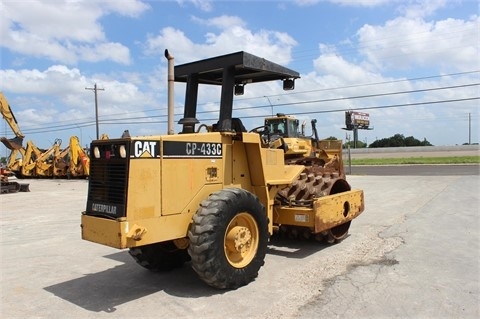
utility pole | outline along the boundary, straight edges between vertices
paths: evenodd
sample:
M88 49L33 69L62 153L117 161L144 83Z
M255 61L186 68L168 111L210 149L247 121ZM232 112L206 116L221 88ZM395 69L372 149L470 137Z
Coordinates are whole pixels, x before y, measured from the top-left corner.
M471 145L471 113L467 114L469 115L469 135L468 144Z
M99 131L98 112L98 102L97 91L100 90L105 90L102 88L97 88L97 84L95 83L93 88L84 88L87 90L92 90L94 91L95 101L95 109L96 127L96 138L98 141L99 137Z

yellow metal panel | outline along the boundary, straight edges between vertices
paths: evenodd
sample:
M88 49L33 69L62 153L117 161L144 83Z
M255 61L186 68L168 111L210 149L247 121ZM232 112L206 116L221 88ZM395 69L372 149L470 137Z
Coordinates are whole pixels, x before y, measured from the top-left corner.
M251 133L242 133L243 140L248 158L250 171L252 174L252 183L254 186L267 185L287 185L292 183L300 174L303 170L305 166L295 165L284 165L284 151L280 149L275 149L261 148L261 146L259 134Z
M160 216L161 203L159 194L160 186L160 159L151 159L135 159L130 161L128 187L127 210L127 215L129 220L142 219L156 216Z
M248 167L251 174L251 182L253 186L258 186L262 185L262 186L266 185L264 170L264 165L265 157L261 155L260 148L260 144L251 143L247 143L249 144L245 144L245 151L246 159L248 162Z
M221 164L221 160L217 160L213 164L210 159L165 159L162 165L162 186L161 190L162 204L162 215L179 214L207 182L208 167L217 167L217 174L221 177L215 182L219 183L223 182L222 176L223 176Z
M149 244L187 237L187 233L190 225L193 213L185 214L181 214L166 216L161 216L163 217L135 221L136 224L130 223L130 228L137 227L145 229L144 234L138 239L126 238L127 247L143 246ZM128 231L121 235L125 236L128 234Z
M316 234L347 222L355 218L363 212L364 208L364 199L362 190L353 190L319 198L314 201L313 208L301 207L282 207L274 206L273 223L277 224L311 227Z
M234 184L241 188L246 189L244 190L252 191L251 174L258 174L260 168L261 170L261 166L256 166L256 171L250 171L249 164L245 148L246 145L240 141L233 141L232 147L233 151L232 162L229 163L232 165L232 179L230 184ZM225 180L225 186L229 185ZM229 165L228 161L226 161L226 165ZM262 163L258 159L257 162Z
M91 216L83 215L81 219L82 239L120 249L134 247L186 237L192 214L181 214L177 215L139 220L133 222L113 220Z
M125 222L119 222L115 220L84 215L81 215L81 227L82 239L90 241L112 247L117 248L126 248L126 237L121 235L125 232L121 230L125 228Z
M347 222L355 218L363 212L364 208L364 196L362 190L352 190L349 191L323 197L320 198L314 202L315 220L315 232L319 232Z
M222 144L222 158L201 158L201 156L183 156L163 157L161 164L161 186L157 190L161 190L159 194L154 196L161 196L162 206L161 212L162 216L183 213L187 210L187 206L198 197L205 185L212 184L218 184L217 189L223 186L225 170L223 157L228 156L229 149L227 146L231 145L231 137L222 136L220 133L199 133L197 134L187 134L162 136L163 141L190 142L193 144L203 145L206 143L213 143Z
M224 147L223 157L224 159L224 184L227 185L232 184L233 182L234 157L233 156L233 145L229 144L225 144Z
M244 143L252 143L260 145L260 135L257 133L242 133L242 139Z
M315 214L312 208L300 207L282 207L274 206L273 223L279 225L287 225L308 227L313 228L315 224Z

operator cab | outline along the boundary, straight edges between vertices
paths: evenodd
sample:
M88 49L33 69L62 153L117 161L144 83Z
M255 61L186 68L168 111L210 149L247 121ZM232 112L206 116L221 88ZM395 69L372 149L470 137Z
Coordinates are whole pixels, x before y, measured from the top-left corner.
M268 129L268 133L272 136L276 136L284 138L289 138L300 137L301 135L299 131L299 120L294 118L289 117L282 113L277 113L277 117L269 118L265 118L265 125Z

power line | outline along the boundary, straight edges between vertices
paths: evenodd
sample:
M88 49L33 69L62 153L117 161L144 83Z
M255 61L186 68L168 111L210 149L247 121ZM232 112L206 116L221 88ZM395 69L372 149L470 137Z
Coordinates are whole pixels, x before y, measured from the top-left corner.
M480 85L480 83L469 83L460 85L440 87L412 90L393 92L382 93L344 97L324 99L312 100L297 102L284 103L268 105L252 106L235 108L235 110L243 110L263 108L275 106L286 106L303 104L331 102L335 101L359 99L378 97L403 94L415 93L451 89L460 89ZM360 85L356 85L327 89L323 89L300 92L291 92L288 95L316 92L363 86L375 85L405 81L410 81L435 78L447 76L452 76L476 73L480 72L480 71L470 71L466 72L462 72L445 75L439 75L399 80L372 83ZM84 127L93 125L91 120L87 122L79 122L56 125L41 128L23 129L25 133L32 134L71 129L72 124ZM100 120L96 119L97 131L98 133L98 122L105 124L115 124L107 122L121 120L124 118L113 118ZM151 118L159 118L168 116L164 114L165 115L160 115L133 117L129 117L129 120ZM218 111L200 111L196 113L198 114L213 113ZM261 97L254 97L256 98L241 99L236 101L242 101L254 99L258 99ZM123 113L111 114L109 117L116 115L126 115ZM139 122L142 123L155 123L153 122ZM128 114L136 113L138 112L131 112ZM175 114L176 116L181 114Z
M269 97L282 96L288 95L289 96L307 93L310 93L326 91L331 91L358 87L375 86L385 84L391 84L395 83L425 80L437 78L450 77L472 74L476 73L480 73L480 70L472 70L474 71L469 71L437 75L419 77L403 79L368 83L343 86L332 87L313 90L303 91L292 91L288 93L273 95L268 95ZM166 111L166 108L162 108L158 109L154 109L128 112L128 114L143 113L151 112ZM264 99L264 96L257 96L259 97L243 98L235 100L238 102L252 100ZM219 104L216 101L212 102L199 103L198 106L209 104ZM72 124L71 120L67 120L63 121L57 121L54 123L68 123ZM114 113L107 115L110 116L125 115L125 113ZM89 117L87 118L81 118L76 120L89 120L94 118ZM265 108L266 106L260 106ZM101 118L105 116L100 116Z
M269 104L270 107L277 106L287 106L304 104L329 102L345 100L350 100L367 98L378 97L393 95L406 94L424 92L449 89L455 89L476 86L480 85L480 83L473 83L471 84L467 84L454 86L431 88L421 89L404 91L374 94L345 97L324 99L305 101L274 104ZM243 110L248 110L252 109L265 108L265 104L260 106L252 106L235 108L234 111ZM165 117L168 115L159 115L157 116L144 116L140 117L130 118L128 119L140 119L160 117ZM217 110L210 110L206 111L198 111L197 114L214 113L219 111ZM109 119L110 121L114 121L119 119ZM181 115L179 112L175 116Z
M380 109L393 108L424 105L446 103L461 102L477 100L480 100L480 97L468 97L470 98L457 99L434 101L429 101L413 103L408 103L376 106L356 107L355 110L369 110ZM335 109L319 111L292 112L288 115L298 115L317 114L330 113L350 111L350 108L341 108L339 109ZM152 124L167 123L164 119L163 121L131 122L122 122L108 123L104 122L103 124L127 124L131 125L144 124ZM242 116L242 118L263 118L271 115L258 115ZM210 121L219 120L216 118L206 118L202 119L199 119L199 121Z

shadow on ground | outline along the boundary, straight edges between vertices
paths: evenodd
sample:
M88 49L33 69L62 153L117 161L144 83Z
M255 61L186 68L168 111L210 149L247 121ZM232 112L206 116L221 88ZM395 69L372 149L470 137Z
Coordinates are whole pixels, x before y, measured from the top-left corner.
M58 297L89 311L98 312L114 312L117 306L155 293L162 292L184 298L195 298L225 293L224 291L213 289L202 282L193 271L188 263L182 267L169 272L161 273L154 273L141 267L129 256L128 252L124 251L104 257L124 263L115 267L96 273L87 274L84 276L43 288Z
M167 294L183 298L197 298L227 293L228 291L214 289L202 282L197 276L188 262L180 268L169 272L155 273L147 270L139 266L126 251L123 251L103 257L123 263L117 266L97 273L84 274L85 276L46 287L44 289L58 297L89 311L96 312L115 312L118 306L156 293L163 292ZM273 237L268 247L267 254L285 257L302 259L330 246L325 244L313 241L304 241Z

